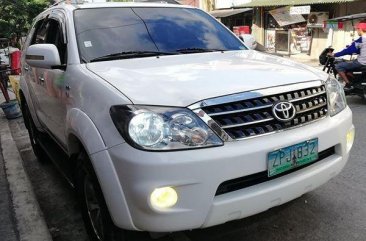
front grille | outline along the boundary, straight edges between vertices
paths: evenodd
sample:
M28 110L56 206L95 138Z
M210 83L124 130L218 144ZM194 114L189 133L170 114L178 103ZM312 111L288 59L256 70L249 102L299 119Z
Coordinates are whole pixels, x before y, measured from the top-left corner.
M324 85L313 87L303 89L265 96L233 102L221 104L202 107L202 110L210 116L232 139L243 139L278 131L294 127L298 125L305 124L322 118L327 115L327 99L326 90ZM271 111L274 104L281 101L287 101L292 103L296 109L296 115L290 122L282 122L276 119Z
M268 181L282 176L298 170L306 167L324 159L330 156L335 154L335 149L336 148L332 147L318 153L319 157L317 160L313 162L296 168L280 174L272 177L268 177L268 175L267 171L265 171L247 176L242 177L226 181L219 185L215 195L217 196L220 195L248 187Z

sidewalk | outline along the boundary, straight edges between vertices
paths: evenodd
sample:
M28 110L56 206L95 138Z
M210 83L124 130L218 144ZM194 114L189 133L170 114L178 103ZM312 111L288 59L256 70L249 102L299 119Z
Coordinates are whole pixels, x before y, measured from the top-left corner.
M311 59L310 56L309 56L305 54L296 54L298 55L285 56L283 57L288 58L294 61L308 65L312 67L317 67L322 68L323 66L319 64L319 60L315 59Z
M14 209L12 204L11 199L8 182L6 178L4 162L2 154L0 154L0 197L1 195L0 204L0 235L3 240L11 241L15 241L19 240L19 234L16 228L16 224L14 216Z
M0 143L1 147L0 160L0 240L9 241L52 241L51 237L35 196L31 184L27 175L24 170L22 160L10 131L8 121L5 117L4 113L0 110ZM0 94L0 103L4 102L3 94ZM12 100L16 97L9 91Z

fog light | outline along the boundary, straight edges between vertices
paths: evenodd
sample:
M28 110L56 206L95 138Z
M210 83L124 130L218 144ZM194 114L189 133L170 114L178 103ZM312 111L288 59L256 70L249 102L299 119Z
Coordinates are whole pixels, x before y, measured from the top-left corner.
M154 190L151 194L150 199L151 205L155 208L160 209L169 208L173 206L177 203L178 197L177 192L171 187L161 187L163 188L158 188Z
M351 149L353 145L355 136L355 128L353 127L349 130L348 131L346 137L347 147L347 151L348 153Z

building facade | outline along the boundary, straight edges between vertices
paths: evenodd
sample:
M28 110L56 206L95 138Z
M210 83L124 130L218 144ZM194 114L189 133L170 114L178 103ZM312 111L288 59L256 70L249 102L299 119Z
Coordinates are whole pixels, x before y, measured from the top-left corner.
M355 32L353 26L354 22L349 21L341 24L336 28L332 25L327 24L327 19L353 14L366 12L366 0L300 0L296 1L288 0L216 0L215 5L216 9L226 9L231 8L235 9L252 8L252 19L251 30L258 43L264 45L267 49L290 55L301 54L306 55L313 59L317 58L324 48L331 45L338 50L350 43L355 36Z

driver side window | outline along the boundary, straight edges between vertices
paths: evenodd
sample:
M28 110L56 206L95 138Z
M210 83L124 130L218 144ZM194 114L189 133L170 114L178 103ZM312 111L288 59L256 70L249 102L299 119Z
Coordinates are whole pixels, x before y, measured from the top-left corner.
M42 20L37 24L38 26L36 30L32 40L31 45L36 44L54 44L57 48L60 56L61 64L64 65L67 63L67 46L65 42L64 44L63 32L61 26L61 25L57 20L53 19L44 19L46 20Z

